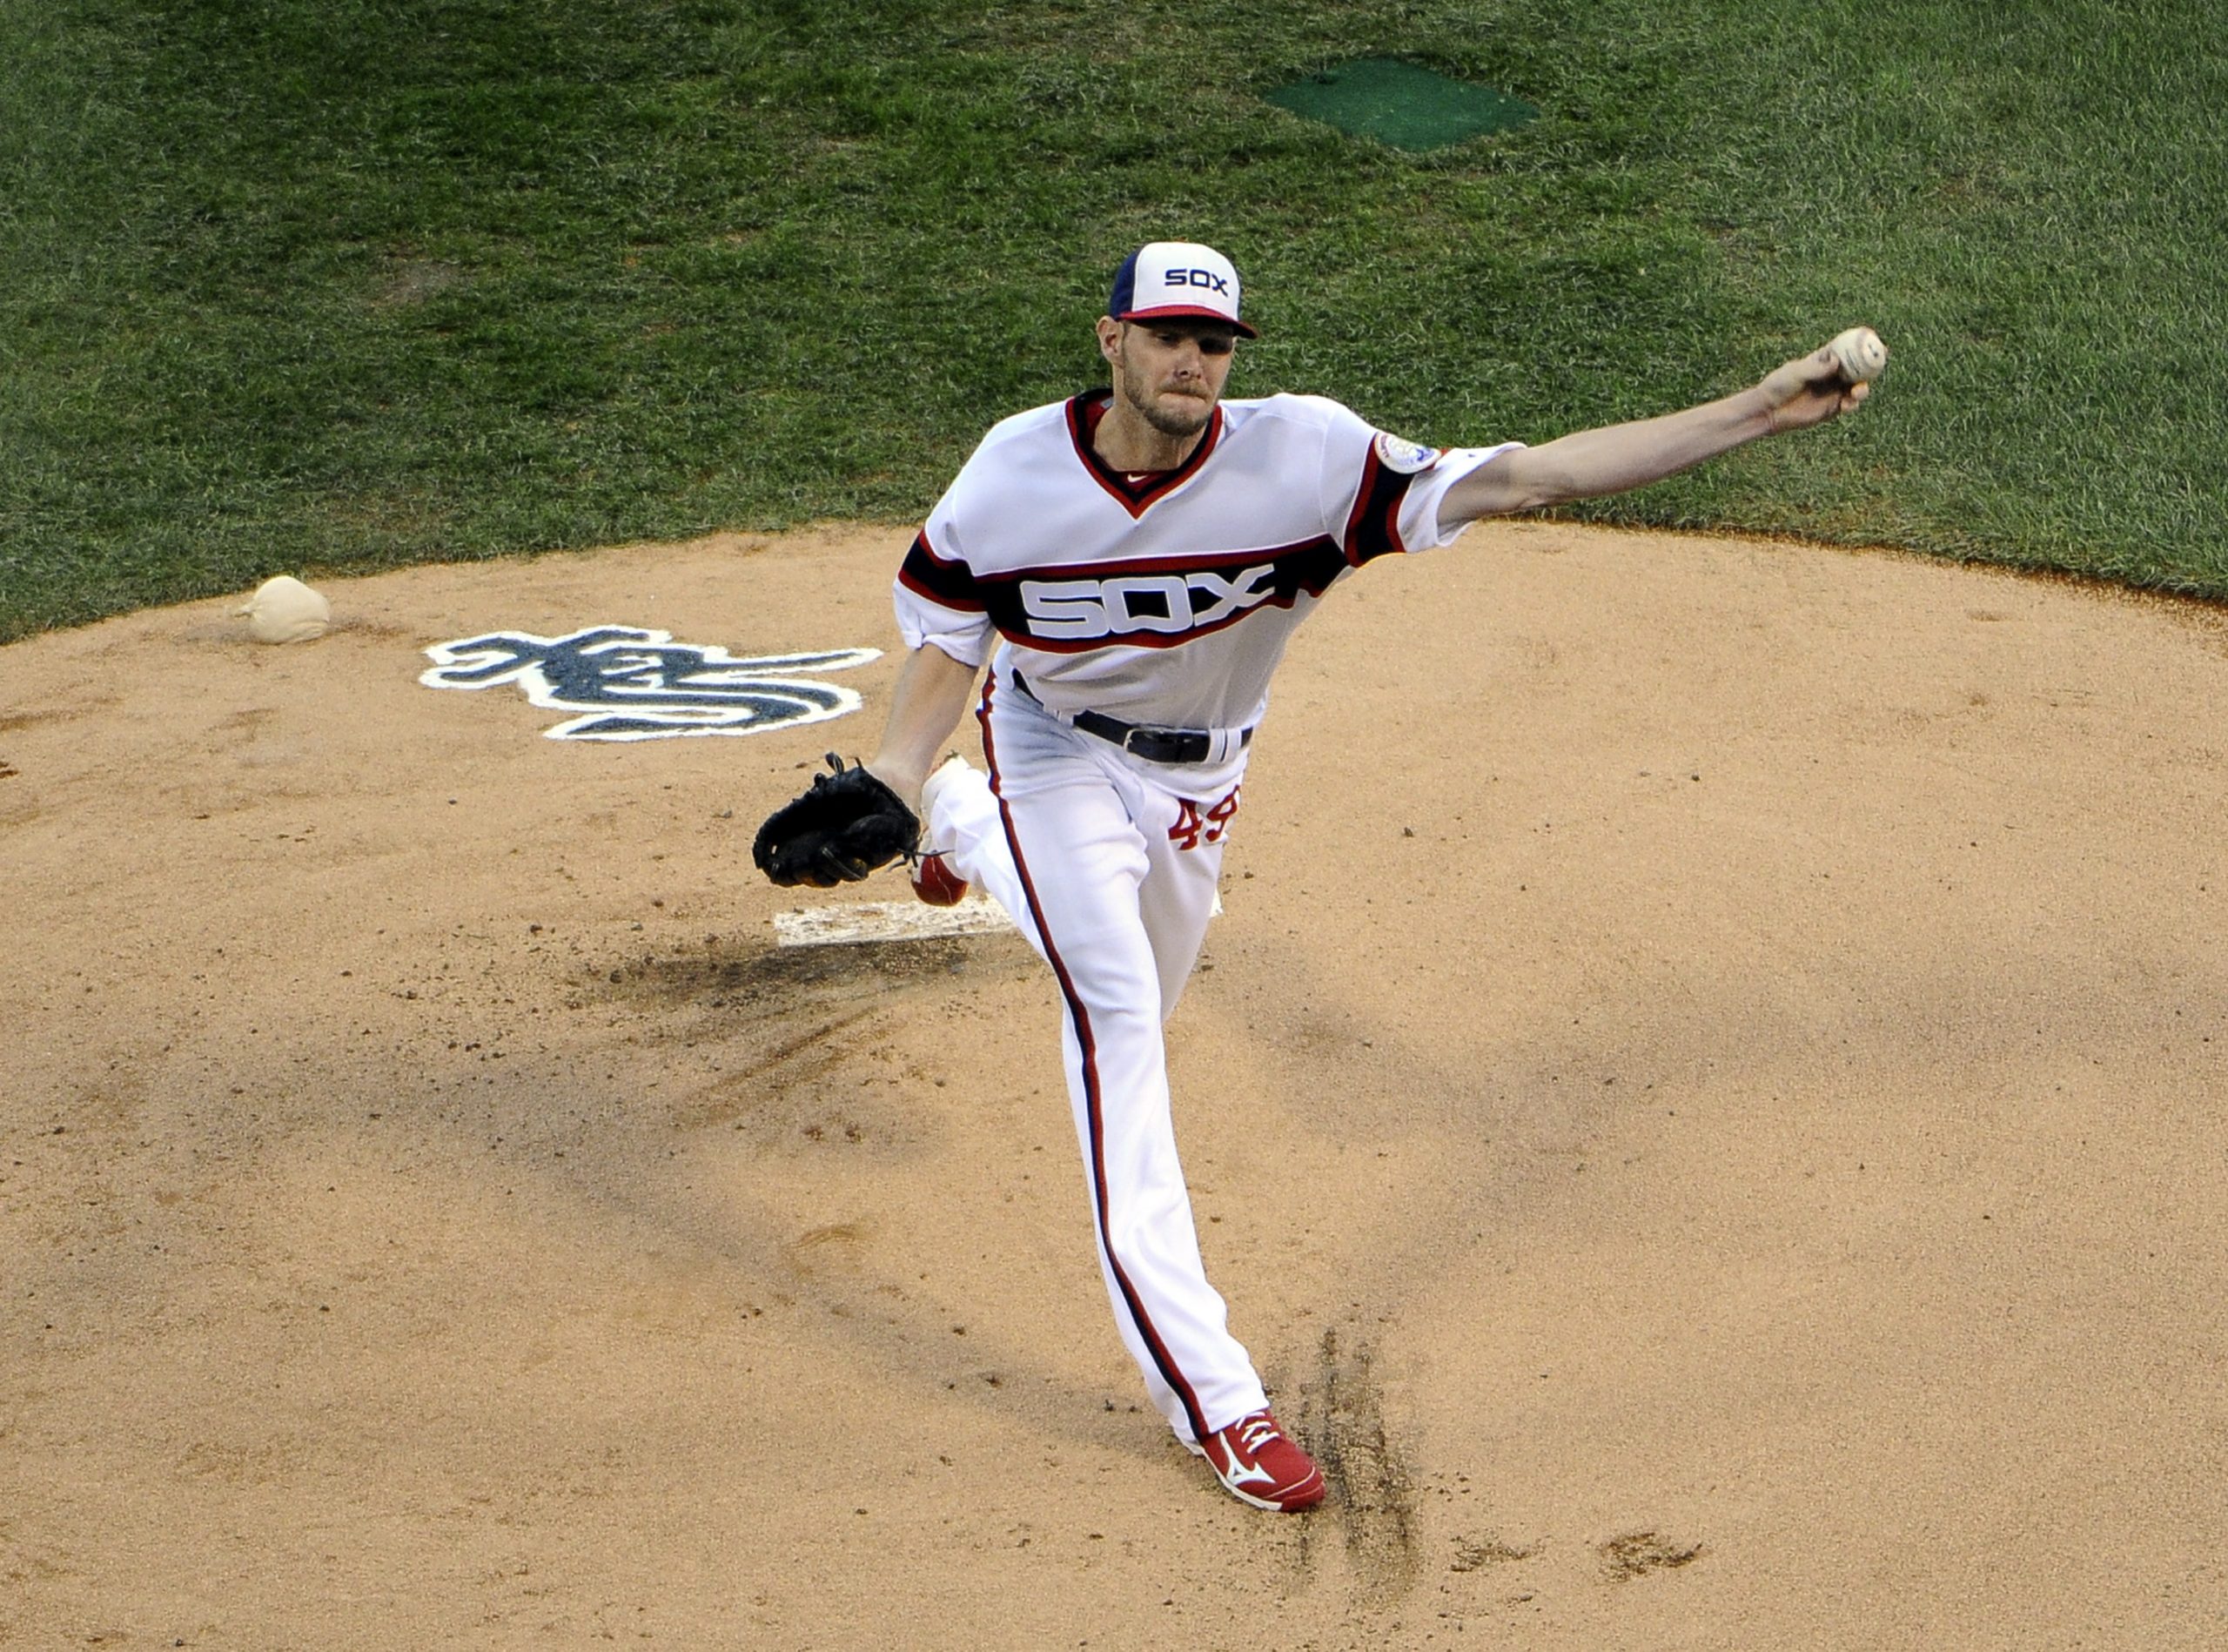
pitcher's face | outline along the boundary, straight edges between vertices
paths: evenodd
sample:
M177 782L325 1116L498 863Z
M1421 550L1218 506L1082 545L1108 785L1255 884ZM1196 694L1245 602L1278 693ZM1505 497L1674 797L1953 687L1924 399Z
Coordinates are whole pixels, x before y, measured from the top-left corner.
M1114 393L1158 432L1177 439L1194 435L1205 428L1221 396L1233 362L1236 332L1231 327L1214 322L1186 319L1123 322L1103 317L1097 326L1102 352L1112 368Z

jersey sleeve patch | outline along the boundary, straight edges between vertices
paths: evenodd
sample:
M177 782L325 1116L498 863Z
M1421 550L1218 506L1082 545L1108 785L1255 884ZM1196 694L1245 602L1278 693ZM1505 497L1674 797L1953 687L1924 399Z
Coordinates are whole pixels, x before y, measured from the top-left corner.
M1435 463L1439 456L1439 450L1380 430L1374 437L1373 450L1379 463L1386 469L1398 474L1411 475L1419 473Z

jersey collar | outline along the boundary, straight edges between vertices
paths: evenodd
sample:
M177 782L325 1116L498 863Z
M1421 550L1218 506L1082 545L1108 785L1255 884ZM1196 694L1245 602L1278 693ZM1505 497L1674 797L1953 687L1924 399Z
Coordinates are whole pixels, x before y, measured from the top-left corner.
M1173 469L1132 473L1110 467L1096 451L1091 438L1111 400L1111 392L1100 387L1071 398L1066 405L1067 425L1077 455L1092 478L1136 519L1158 500L1177 488L1195 473L1218 444L1224 427L1224 412L1218 403L1201 439L1184 463Z

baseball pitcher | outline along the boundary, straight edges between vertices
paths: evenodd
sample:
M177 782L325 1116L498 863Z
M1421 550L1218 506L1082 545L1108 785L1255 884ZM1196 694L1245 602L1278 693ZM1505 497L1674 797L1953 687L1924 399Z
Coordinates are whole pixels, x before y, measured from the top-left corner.
M1153 242L1122 263L1096 333L1111 385L1010 417L992 428L927 518L894 582L897 624L908 649L879 750L864 767L836 768L761 829L755 858L775 883L832 885L908 856L922 898L949 903L978 882L1003 905L1051 969L1059 992L1064 1062L1104 1277L1120 1335L1174 1434L1249 1505L1290 1512L1322 1501L1322 1474L1274 1418L1262 1383L1203 1266L1174 1132L1162 1033L1198 954L1270 681L1292 634L1332 586L1376 558L1448 545L1475 520L1639 487L1756 439L1821 424L1860 406L1883 350L1853 358L1842 339L1783 365L1736 395L1643 421L1584 431L1548 442L1436 449L1380 431L1337 401L1300 394L1225 400L1238 340L1257 336L1242 317L1238 272L1219 252L1195 243ZM980 723L988 772L939 755L970 704Z

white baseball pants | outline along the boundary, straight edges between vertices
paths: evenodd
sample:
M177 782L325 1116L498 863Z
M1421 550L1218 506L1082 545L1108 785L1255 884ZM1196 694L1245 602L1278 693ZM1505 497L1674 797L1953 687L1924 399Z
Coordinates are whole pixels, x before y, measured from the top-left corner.
M1218 800L1183 796L1184 766L1137 762L994 682L981 712L991 776L962 775L936 789L925 840L963 876L989 890L1052 967L1062 993L1066 1078L1093 1211L1101 1267L1120 1333L1157 1407L1187 1443L1229 1425L1267 1403L1247 1351L1227 1331L1225 1302L1207 1281L1175 1140L1162 1032L1196 961L1217 893L1226 816L1207 817Z

